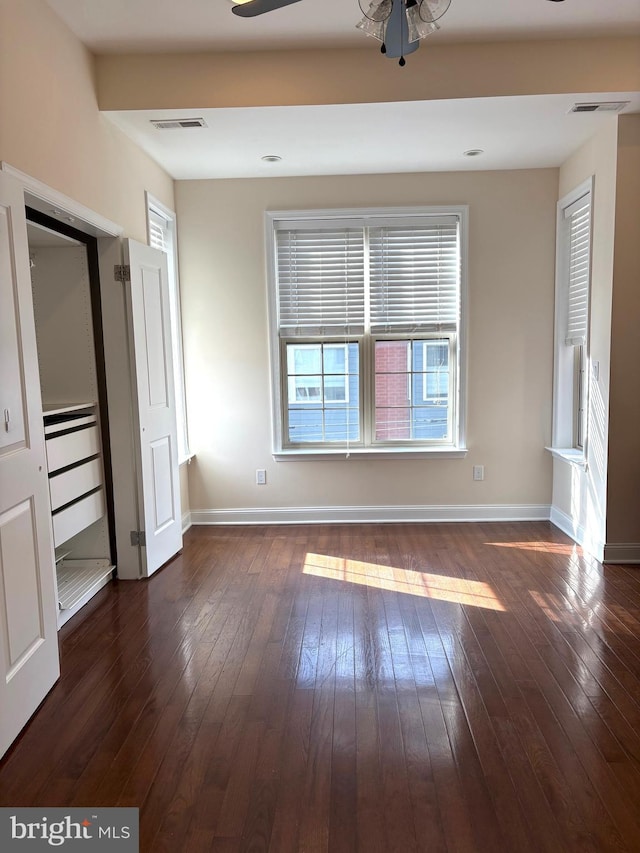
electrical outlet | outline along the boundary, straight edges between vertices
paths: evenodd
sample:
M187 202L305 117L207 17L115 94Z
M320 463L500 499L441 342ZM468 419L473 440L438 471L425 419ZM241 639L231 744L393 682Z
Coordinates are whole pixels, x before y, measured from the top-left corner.
M266 485L266 469L256 469L256 484L261 485Z
M484 481L484 465L473 465L473 481Z

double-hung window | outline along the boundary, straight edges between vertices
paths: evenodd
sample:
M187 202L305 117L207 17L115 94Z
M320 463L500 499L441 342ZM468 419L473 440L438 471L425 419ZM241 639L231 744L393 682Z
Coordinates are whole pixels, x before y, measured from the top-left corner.
M276 452L329 452L334 451L463 450L462 422L463 273L462 264L466 208L428 209L404 211L300 212L267 214L271 268L272 362L274 366Z
M554 449L571 457L584 457L587 436L588 410L588 380L589 316L591 260L592 182L590 179L559 202L558 209L556 308L556 333L554 408Z

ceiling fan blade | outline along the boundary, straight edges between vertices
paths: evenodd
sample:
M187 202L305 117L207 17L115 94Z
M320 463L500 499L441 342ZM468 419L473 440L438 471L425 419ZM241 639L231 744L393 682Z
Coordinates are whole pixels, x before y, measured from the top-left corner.
M251 0L251 2L244 3L241 5L236 5L232 7L232 12L241 17L251 17L275 10L299 1L300 0Z

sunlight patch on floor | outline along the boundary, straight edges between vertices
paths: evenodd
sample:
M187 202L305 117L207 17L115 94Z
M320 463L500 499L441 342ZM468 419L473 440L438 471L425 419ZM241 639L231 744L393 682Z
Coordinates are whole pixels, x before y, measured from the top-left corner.
M578 547L574 544L564 544L555 542L535 541L530 541L526 542L486 542L485 544L495 547L519 549L533 551L543 551L552 554L557 554L569 556L578 556Z
M500 611L506 610L488 583L397 568L389 566L330 556L311 553L307 553L303 569L304 574L367 586L372 588L424 597Z

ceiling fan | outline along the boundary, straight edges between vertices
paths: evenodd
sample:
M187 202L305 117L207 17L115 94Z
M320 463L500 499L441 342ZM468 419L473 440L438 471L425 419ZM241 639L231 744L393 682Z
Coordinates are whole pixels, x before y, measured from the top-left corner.
M405 65L404 55L417 50L420 40L440 28L437 22L449 8L452 0L358 0L364 18L355 25L367 35L376 39L382 43L381 52L390 58L398 58L401 66ZM241 17L253 17L299 2L299 0L231 0L237 4L233 6L232 12Z
M300 0L234 0L239 5L234 5L232 9L233 13L241 17L253 17L271 11L278 9L296 2L300 2Z

